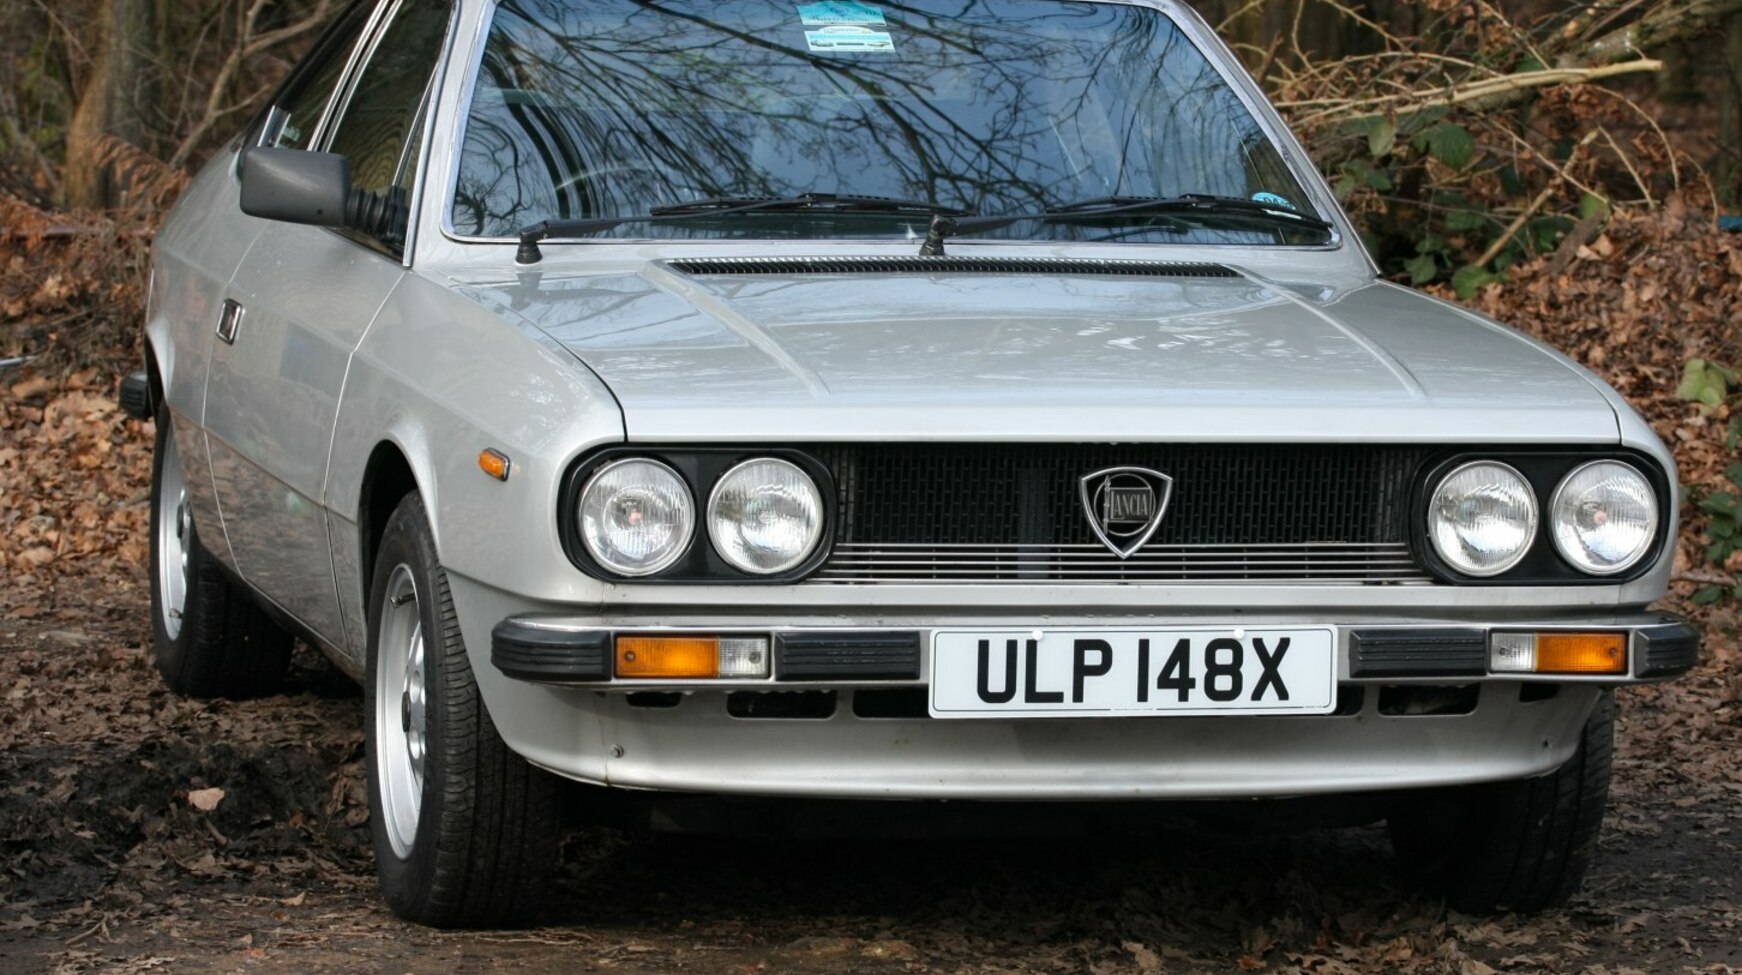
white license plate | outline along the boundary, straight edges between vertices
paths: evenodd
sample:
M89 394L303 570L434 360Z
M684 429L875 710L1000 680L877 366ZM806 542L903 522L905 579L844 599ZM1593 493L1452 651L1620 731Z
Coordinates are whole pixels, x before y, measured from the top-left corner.
M1198 715L1236 713L1329 714L1336 706L1336 641L1333 627L1196 627L1157 629L972 629L935 631L932 644L929 707L933 717L1049 717L1163 714Z

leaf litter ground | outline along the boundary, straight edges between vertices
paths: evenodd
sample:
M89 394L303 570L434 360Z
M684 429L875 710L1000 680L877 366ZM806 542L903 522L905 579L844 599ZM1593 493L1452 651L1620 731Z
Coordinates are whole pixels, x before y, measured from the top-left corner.
M1038 837L776 839L648 834L586 826L569 839L546 923L523 931L452 933L413 928L387 914L372 889L357 690L307 650L299 652L288 694L246 703L180 701L166 692L150 664L145 568L150 426L123 418L114 405L114 369L0 372L0 560L8 580L0 604L0 972L462 972L487 970L669 972L1057 972L1572 973L1742 972L1742 697L1735 604L1688 607L1696 582L1679 581L1668 608L1694 611L1707 632L1707 660L1685 681L1623 693L1615 786L1599 858L1582 895L1566 908L1531 917L1468 918L1410 891L1396 876L1382 829L1156 828ZM1734 453L1722 440L1728 413L1704 411L1673 398L1681 364L1693 356L1742 365L1742 258L1729 242L1677 212L1621 218L1576 253L1528 266L1477 298L1478 307L1528 328L1592 367L1639 405L1678 454L1683 482L1717 488ZM1683 524L1678 572L1701 576L1702 522Z

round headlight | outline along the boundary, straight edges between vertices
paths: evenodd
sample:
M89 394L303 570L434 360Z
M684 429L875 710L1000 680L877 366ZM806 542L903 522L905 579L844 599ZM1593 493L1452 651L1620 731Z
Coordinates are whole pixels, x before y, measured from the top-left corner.
M823 502L815 482L800 467L782 459L762 458L740 463L721 477L713 490L708 507L708 527L715 550L735 568L754 574L777 574L801 564L817 547L823 528Z
M1636 564L1651 549L1659 521L1656 495L1647 479L1631 465L1615 461L1595 461L1575 469L1563 479L1552 497L1551 510L1554 543L1563 558L1579 569L1593 575L1617 574Z
M610 571L629 576L644 576L659 572L683 556L694 532L694 502L685 481L666 464L646 459L623 459L606 465L592 475L580 494L577 511L583 541L591 557Z
M1536 498L1528 482L1514 468L1495 462L1473 462L1459 467L1442 479L1433 493L1428 512L1428 532L1437 554L1458 572L1473 576L1493 576L1510 569L1522 559L1534 541L1538 517Z

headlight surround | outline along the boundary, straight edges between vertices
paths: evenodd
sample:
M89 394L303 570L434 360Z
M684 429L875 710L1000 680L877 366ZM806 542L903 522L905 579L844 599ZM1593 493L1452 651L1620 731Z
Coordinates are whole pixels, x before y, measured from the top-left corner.
M816 550L822 536L825 518L823 498L814 479L799 466L784 459L768 457L747 460L734 466L717 480L707 506L708 531L715 551L728 563L743 572L759 575L777 575L801 565Z
M576 518L587 553L602 567L620 575L637 577L655 574L677 562L688 549L695 531L695 503L688 485L669 465L648 458L627 458L608 463L593 473L579 494L576 504Z
M1653 549L1659 522L1658 502L1650 480L1633 466L1616 460L1599 460L1582 465L1566 475L1556 488L1549 505L1552 535L1556 549L1567 562L1586 574L1605 576L1621 573L1634 566Z
M1472 577L1490 577L1504 572L1520 563L1535 542L1538 522L1538 507L1535 492L1528 480L1511 466L1494 461L1475 461L1459 466L1442 478L1434 488L1427 507L1427 531L1435 552L1450 568Z

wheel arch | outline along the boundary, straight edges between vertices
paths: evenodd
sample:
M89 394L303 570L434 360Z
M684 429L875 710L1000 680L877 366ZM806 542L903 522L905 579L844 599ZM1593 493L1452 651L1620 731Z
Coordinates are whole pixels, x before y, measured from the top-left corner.
M142 341L142 356L148 384L148 404L154 414L159 403L163 402L164 383L161 367L151 335L147 332Z
M411 462L402 448L395 440L389 438L379 441L372 450L364 468L357 514L358 521L359 565L363 593L367 594L373 584L374 564L388 520L401 501L414 493L429 502Z

